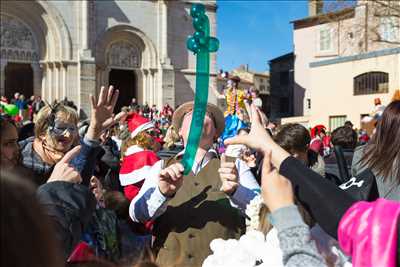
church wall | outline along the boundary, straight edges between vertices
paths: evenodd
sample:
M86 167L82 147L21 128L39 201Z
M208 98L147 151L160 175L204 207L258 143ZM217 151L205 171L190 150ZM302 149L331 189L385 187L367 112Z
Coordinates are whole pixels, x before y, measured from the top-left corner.
M175 69L187 69L195 67L195 57L186 47L186 41L188 36L193 34L194 30L192 24L192 19L190 15L190 5L183 2L177 1L173 1L168 3L168 24L167 28L168 32L167 36L168 46L168 54Z
M70 33L71 40L72 44L72 60L78 60L79 42L79 35L80 31L79 24L80 14L77 12L78 8L79 1L66 1L60 0L58 1L51 1L50 3L61 15Z
M79 89L78 79L79 75L78 70L78 65L76 64L74 65L68 65L68 67L66 77L67 80L66 89L68 93L68 98L72 100L76 103L78 103L79 98L79 94L78 87Z
M190 10L191 4L179 1L170 1L168 5L168 53L175 70L175 105L181 104L187 101L193 100L195 84L196 56L186 48L186 39L195 32L192 23L192 18L190 15ZM207 7L207 13L210 23L210 32L211 36L216 36L216 8L212 4L216 2L209 1L211 5ZM212 53L210 56L210 87L216 86L216 53ZM210 89L209 92L209 102L216 103L216 98Z
M156 2L150 1L97 1L95 5L96 7L96 14L98 14L96 21L96 30L98 37L109 28L121 24L128 24L144 32L152 41L155 45L157 42L157 7Z
M188 0L174 1L158 1L154 0L140 1L80 1L53 0L44 2L40 1L10 2L2 13L14 15L29 26L37 39L40 58L35 62L31 62L34 73L34 94L40 94L49 102L66 96L87 112L87 94L97 92L99 85L108 83L108 72L110 68L104 60L110 43L118 39L130 41L133 45L140 43L142 64L132 69L138 74L138 99L160 106L167 102L175 105L193 99L193 91L195 87L195 77L196 57L186 49L186 38L194 32L190 15L190 4ZM211 26L211 34L215 36L216 6L211 4L207 8ZM215 72L215 53L211 57L211 73ZM1 71L3 75L7 61L1 60ZM88 49L84 50L84 44L87 39ZM4 86L4 79L1 79L1 91ZM210 85L216 80L212 77ZM85 32L88 32L88 38L85 38ZM209 98L213 103L213 94ZM99 64L99 58L104 62ZM127 27L117 28L118 25ZM86 5L88 10L85 14Z

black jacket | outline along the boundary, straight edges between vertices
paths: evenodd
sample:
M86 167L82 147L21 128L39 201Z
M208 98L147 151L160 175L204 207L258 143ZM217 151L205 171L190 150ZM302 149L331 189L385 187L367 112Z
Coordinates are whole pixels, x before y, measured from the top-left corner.
M38 188L37 193L39 201L44 208L45 213L48 215L54 224L56 235L66 259L68 258L73 249L80 240L84 229L88 224L95 209L96 205L96 200L94 196L87 187L83 185L60 181L56 181L54 182L46 183Z
M327 174L336 176L338 178L339 182L337 185L341 184L347 181L346 177L341 177L339 170L339 167L337 159L335 153L331 153L329 156L324 158L325 164L325 171ZM346 162L348 173L351 174L352 159L353 159L354 150L350 149L342 149L345 162Z

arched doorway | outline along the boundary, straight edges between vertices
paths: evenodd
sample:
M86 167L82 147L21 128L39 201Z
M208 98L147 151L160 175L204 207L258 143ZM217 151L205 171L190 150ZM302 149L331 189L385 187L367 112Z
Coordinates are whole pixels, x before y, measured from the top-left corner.
M142 32L138 29L128 25L117 25L109 29L99 38L96 44L96 80L97 88L112 81L111 70L129 70L134 76L135 82L134 93L138 103L142 104L146 102L158 104L154 99L160 99L161 92L156 92L156 87L160 84L158 80L159 76L157 73L159 66L156 49L151 40ZM123 92L120 94L122 99Z
M123 106L128 106L131 102L131 98L137 98L137 79L134 70L115 69L111 69L109 75L109 85L113 85L117 89L120 91L119 96L114 112L118 113Z
M0 93L8 97L12 97L17 92L21 93L27 98L40 92L40 78L39 55L39 48L36 36L31 28L19 18L11 15L1 13L0 28L1 30L0 59L2 63L0 85Z
M16 92L18 92L24 95L27 100L30 97L34 94L33 87L33 72L31 64L21 63L7 63L5 70L5 96L10 99L11 99Z

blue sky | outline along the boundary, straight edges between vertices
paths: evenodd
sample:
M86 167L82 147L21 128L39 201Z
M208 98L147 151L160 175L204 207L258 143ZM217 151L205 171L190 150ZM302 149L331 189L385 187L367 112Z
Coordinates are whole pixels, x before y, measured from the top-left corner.
M257 71L264 71L268 69L267 65L269 60L289 52L293 51L293 34L291 21L297 19L306 17L308 12L307 1L293 0L294 1L272 0L241 0L217 0L218 7L217 16L217 36L220 41L220 48L217 55L218 69L231 70L242 64L249 64L249 69Z

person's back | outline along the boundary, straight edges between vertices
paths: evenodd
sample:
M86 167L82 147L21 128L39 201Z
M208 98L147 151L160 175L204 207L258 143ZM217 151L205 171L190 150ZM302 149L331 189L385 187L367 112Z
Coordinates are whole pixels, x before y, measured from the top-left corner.
M380 175L373 171L376 180L379 193L379 196L388 199L393 200L400 201L400 189L399 182L390 178L391 177L387 177ZM364 145L356 148L354 152L351 168L351 175L354 176L360 173L368 168L367 166L363 165L362 160L365 155L366 151L366 146L368 145ZM393 170L398 167L393 163Z
M345 162L349 175L351 172L351 168L354 151L357 143L357 135L356 131L351 128L346 126L343 126L338 128L333 131L331 137L331 141L334 146L340 146L343 152L344 160L343 165ZM328 157L325 158L325 167L326 173L332 174L339 178L343 181L346 177L341 177L338 164L338 160L335 153L331 153Z
M394 101L390 104L389 104L383 113L382 117L377 126L376 132L367 145L357 148L355 151L352 164L352 174L355 175L368 168L373 172L376 178L379 194L380 197L400 201L400 101Z
M1 209L2 213L1 220L1 266L14 267L20 267L24 266L35 267L59 267L63 266L61 253L54 237L54 231L47 217L44 213L36 198L34 189L28 184L8 173L2 171L0 177L1 187L0 185Z
M341 177L338 165L338 158L337 160L336 155L333 151L329 156L324 158L325 166L325 171L327 175L333 175L341 181L340 184L344 182L345 178L339 178ZM342 149L344 160L346 164L346 168L349 174L351 175L351 169L354 152L354 150L352 149Z

